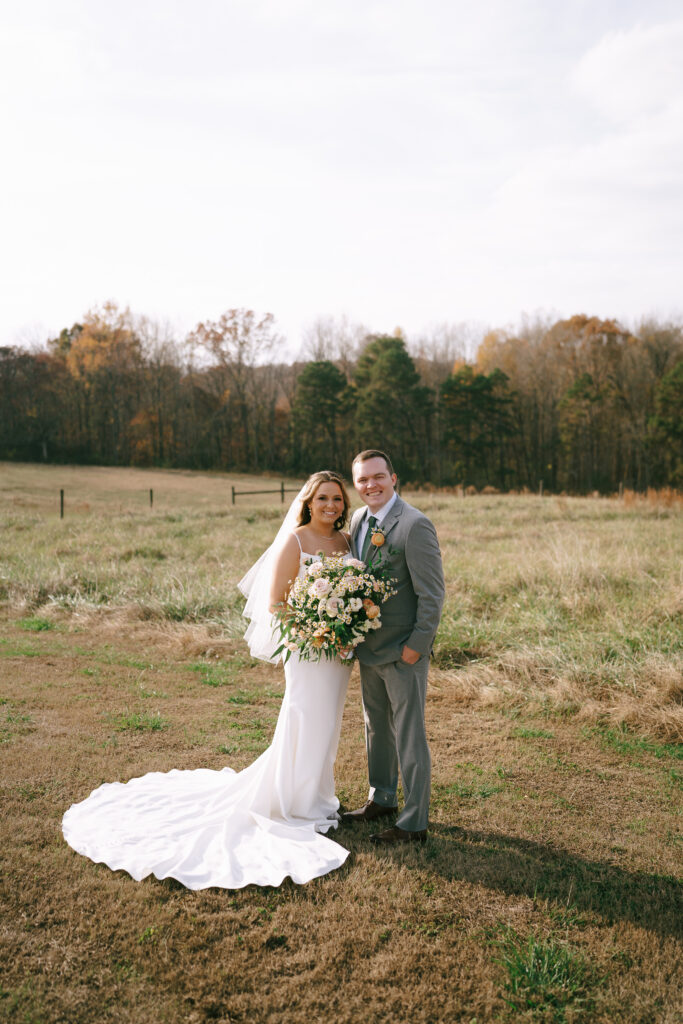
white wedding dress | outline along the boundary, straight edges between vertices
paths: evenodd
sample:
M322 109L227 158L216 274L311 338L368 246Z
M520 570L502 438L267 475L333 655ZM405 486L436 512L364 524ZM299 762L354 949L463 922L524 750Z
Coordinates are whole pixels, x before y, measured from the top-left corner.
M64 838L75 851L114 870L125 870L137 881L153 874L159 879L174 878L191 890L215 887L235 889L251 884L277 886L287 877L300 884L342 866L349 852L324 834L337 826L339 802L335 795L333 769L340 733L343 707L351 666L338 660L307 663L293 654L285 666L285 692L271 746L253 763L238 774L229 768L153 772L125 783L105 783L65 813L62 825ZM302 553L299 572L304 572L304 561L317 557Z

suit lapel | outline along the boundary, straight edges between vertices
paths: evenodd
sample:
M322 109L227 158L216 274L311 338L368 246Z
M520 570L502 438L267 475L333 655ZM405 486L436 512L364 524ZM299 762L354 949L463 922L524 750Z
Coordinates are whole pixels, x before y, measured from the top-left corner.
M392 507L382 523L383 532L387 535L396 524L402 514L404 503L398 495Z

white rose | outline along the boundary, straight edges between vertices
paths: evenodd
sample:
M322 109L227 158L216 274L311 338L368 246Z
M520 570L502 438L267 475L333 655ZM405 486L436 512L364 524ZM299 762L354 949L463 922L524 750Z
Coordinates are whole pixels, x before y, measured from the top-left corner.
M317 578L311 585L308 590L309 596L313 598L321 598L327 595L331 589L331 585L329 581L323 578Z

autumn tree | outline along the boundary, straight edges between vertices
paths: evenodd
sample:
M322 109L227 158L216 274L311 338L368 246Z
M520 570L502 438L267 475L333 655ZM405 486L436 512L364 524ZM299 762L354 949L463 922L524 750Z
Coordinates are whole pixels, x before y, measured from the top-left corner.
M43 352L8 346L0 350L0 457L13 458L270 470L288 467L298 472L323 463L346 467L355 448L380 446L390 451L404 481L495 483L502 488L544 485L550 490L614 492L622 482L626 487L682 486L683 324L649 319L629 329L615 320L580 315L560 320L526 319L515 329L491 330L482 340L472 363L468 327L443 325L407 344L402 334L362 337L362 329L343 319L318 318L306 336L307 359L287 364L272 318L237 309L199 325L184 345L177 344L169 327L108 303L91 311L49 341Z
M134 319L129 309L120 310L115 303L110 302L88 312L81 323L63 332L48 344L54 356L62 359L74 382L74 393L78 426L76 445L90 451L96 460L105 463L128 464L131 454L129 426L139 406L143 381L143 363L140 343L135 331Z
M230 309L217 320L200 323L188 337L188 345L208 358L208 372L202 375L203 383L219 400L216 422L224 445L223 465L255 470L263 467L264 441L268 433L268 422L272 422L277 404L278 392L276 375L263 369L269 365L282 340L276 332L272 313L259 317L253 311L245 309Z

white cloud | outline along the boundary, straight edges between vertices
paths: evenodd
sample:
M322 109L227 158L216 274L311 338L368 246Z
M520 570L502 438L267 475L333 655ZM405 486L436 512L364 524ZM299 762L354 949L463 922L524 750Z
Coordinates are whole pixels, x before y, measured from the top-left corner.
M575 68L573 82L578 92L607 116L619 122L629 122L647 115L658 115L679 103L683 93L683 18L647 27L639 25L631 29L610 33L586 53Z
M586 265L597 259L604 268L620 266L643 282L649 277L642 266L645 259L656 265L673 258L678 265L683 247L683 73L671 65L683 41L683 21L611 35L594 46L581 58L569 80L580 89L583 98L611 115L601 126L592 125L582 142L536 149L501 186L489 212L491 225L497 224L508 247L522 246L531 254L553 260L558 251Z

